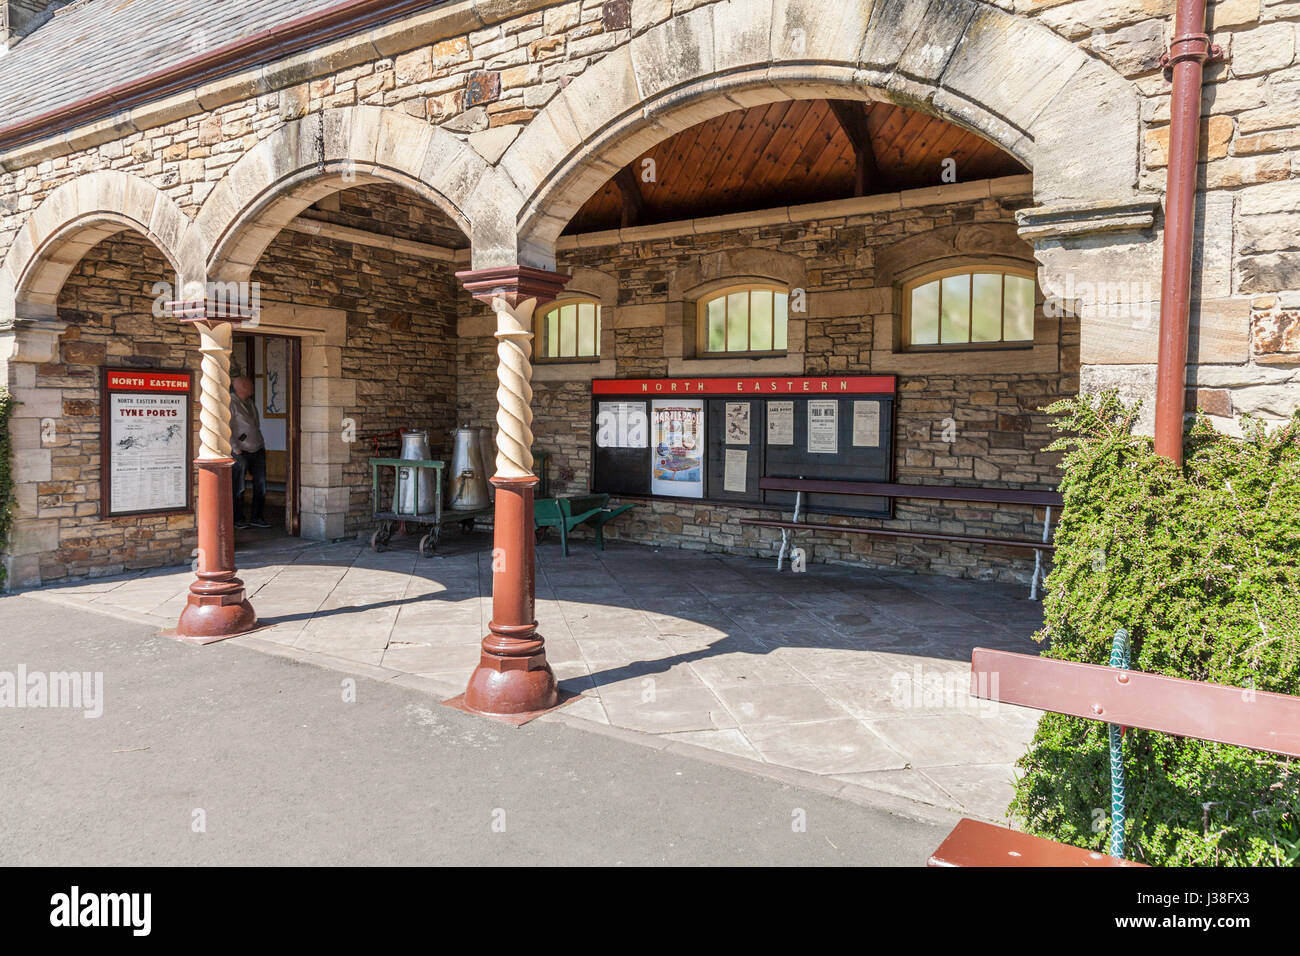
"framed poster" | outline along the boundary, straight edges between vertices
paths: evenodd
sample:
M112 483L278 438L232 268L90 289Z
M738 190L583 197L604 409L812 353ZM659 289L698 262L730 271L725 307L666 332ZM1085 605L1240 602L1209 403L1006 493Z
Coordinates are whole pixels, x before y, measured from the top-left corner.
M102 372L101 407L101 517L149 514L179 514L191 511L193 491L191 433L192 372L103 368Z
M789 446L794 444L794 401L772 401L767 403L767 444L772 445L778 445Z
M808 424L807 435L807 452L812 453L834 455L838 454L838 416L839 402L835 399L827 400L812 400L807 403Z
M760 489L763 477L891 482L893 476L895 376L824 375L781 377L768 376L593 380L591 388L591 491L626 497L700 500L713 503L791 509L795 493ZM804 509L819 513L892 517L892 498L813 494L804 496Z
M262 372L264 376L263 387L263 419L281 419L286 417L288 404L287 393L289 379L288 372L289 365L288 342L286 338L275 336L262 336L261 340L263 352Z
M705 442L704 402L700 399L654 399L651 404L652 452L651 493L661 495L700 498L704 497L704 466Z

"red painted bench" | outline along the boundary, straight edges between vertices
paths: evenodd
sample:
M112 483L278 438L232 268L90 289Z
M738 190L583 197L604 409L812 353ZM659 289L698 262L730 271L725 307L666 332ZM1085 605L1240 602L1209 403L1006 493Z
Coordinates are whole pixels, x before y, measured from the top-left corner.
M972 653L971 696L1119 725L1227 744L1300 758L1300 697L1244 689L1103 666L979 648ZM1035 837L1004 827L963 819L929 858L930 866L1140 866L1131 861Z

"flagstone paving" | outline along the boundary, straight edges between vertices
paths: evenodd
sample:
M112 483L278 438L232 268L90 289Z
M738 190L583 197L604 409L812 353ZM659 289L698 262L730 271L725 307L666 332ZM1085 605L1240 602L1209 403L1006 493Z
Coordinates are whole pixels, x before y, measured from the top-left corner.
M554 542L538 547L537 616L560 685L583 696L562 709L568 715L889 795L993 820L1002 820L1013 789L1014 761L1025 751L1040 713L971 699L967 693L971 648L981 646L1033 653L1040 649L1029 637L1041 621L1040 605L1025 599L1023 586L817 565L802 573L776 572L775 561L612 543L604 553L580 539L565 560ZM333 666L418 676L450 696L463 689L491 615L491 540L479 534L445 537L436 557L422 560L406 541L379 555L357 542L317 545L268 543L240 555L241 575L265 628L240 641L265 650L279 648ZM190 570L170 569L46 588L34 596L171 627L184 604Z

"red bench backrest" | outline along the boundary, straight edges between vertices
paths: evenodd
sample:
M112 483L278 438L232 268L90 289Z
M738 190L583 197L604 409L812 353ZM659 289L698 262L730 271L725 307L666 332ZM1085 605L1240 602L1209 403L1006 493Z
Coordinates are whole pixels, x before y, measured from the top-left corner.
M976 647L972 655L971 695L977 697L1058 713L1291 756L1300 758L1300 697L1182 679L1134 671Z

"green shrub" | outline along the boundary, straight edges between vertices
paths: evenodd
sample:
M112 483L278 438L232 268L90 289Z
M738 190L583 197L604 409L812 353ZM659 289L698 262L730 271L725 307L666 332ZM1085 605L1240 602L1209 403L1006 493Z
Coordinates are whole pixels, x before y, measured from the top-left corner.
M1245 421L1243 439L1225 437L1198 418L1187 440L1183 468L1153 453L1151 440L1130 434L1137 411L1110 394L1058 402L1046 410L1058 416L1055 427L1067 433L1050 447L1065 450L1061 488L1065 503L1056 537L1055 560L1044 597L1044 626L1035 639L1050 640L1049 657L1106 665L1114 632L1122 626L1132 633L1131 666L1136 670L1300 696L1300 413L1270 434L1258 422ZM1144 863L1168 865L1300 865L1300 762L1234 747L1130 729L1125 737L1128 814L1126 856ZM1041 720L1029 751L1018 763L1023 772L1011 809L1033 834L1105 851L1109 833L1108 734L1104 723L1051 714Z

